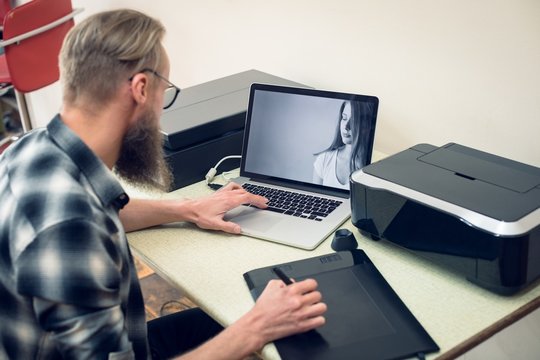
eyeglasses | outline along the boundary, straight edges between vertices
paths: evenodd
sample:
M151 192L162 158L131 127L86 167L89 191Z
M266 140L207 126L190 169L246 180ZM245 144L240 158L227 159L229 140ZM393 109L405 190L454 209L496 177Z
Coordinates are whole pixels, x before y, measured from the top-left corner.
M181 90L180 88L176 86L167 79L154 70L149 68L145 68L138 72L149 72L151 73L160 79L166 82L168 85L164 92L163 109L167 109L173 105ZM130 82L133 78L133 76L129 78Z

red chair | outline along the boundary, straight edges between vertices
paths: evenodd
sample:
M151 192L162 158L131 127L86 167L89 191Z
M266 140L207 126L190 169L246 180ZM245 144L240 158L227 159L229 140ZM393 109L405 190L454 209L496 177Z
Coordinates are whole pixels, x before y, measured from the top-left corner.
M3 55L3 48L0 53L1 58L0 61L0 96L4 94L11 86L9 82L11 81L7 68L7 64ZM3 31L3 23L6 15L11 9L11 0L0 0L0 31L4 32Z
M0 26L0 30L3 30L3 21L5 17L5 16L11 9L11 0L0 0L0 22L1 22Z
M3 39L0 43L0 47L4 48L4 54L0 56L0 83L8 84L14 86L24 131L28 131L31 127L28 111L23 93L31 92L56 82L59 78L58 56L64 37L74 24L73 17L83 9L72 9L71 0L33 0L8 11L4 19Z

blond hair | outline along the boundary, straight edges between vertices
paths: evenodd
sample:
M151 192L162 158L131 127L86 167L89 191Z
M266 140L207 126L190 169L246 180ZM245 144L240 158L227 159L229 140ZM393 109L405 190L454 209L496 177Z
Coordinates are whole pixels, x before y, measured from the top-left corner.
M104 105L113 98L123 82L128 80L133 74L145 68L155 69L161 65L163 51L161 42L165 32L164 26L157 20L134 10L123 9L98 13L89 17L72 28L65 38L60 55L60 79L63 85L65 102L73 104L82 98L89 100L95 105Z

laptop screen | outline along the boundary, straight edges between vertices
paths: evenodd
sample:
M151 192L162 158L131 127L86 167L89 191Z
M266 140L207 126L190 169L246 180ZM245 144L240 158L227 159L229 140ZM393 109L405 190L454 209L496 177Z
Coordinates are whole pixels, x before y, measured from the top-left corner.
M344 93L261 84L253 84L251 88L246 121L241 169L242 176L266 180L274 180L306 185L321 189L330 188L342 191L349 191L349 176L352 172L369 164L371 160L378 103L377 97Z

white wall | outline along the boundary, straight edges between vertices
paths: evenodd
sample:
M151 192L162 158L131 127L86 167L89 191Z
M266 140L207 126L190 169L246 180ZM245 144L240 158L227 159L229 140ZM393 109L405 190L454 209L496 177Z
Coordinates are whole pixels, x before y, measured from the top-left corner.
M396 152L420 142L442 145L448 142L456 142L540 167L540 0L455 0L451 1L421 0L271 0L153 0L73 0L74 7L85 7L85 12L78 19L100 10L121 7L136 8L160 19L169 31L165 43L171 59L171 80L180 86L185 87L253 68L319 88L374 95L380 97L380 110L376 134L375 149L388 153ZM32 95L31 102L41 117L59 108L59 89Z

